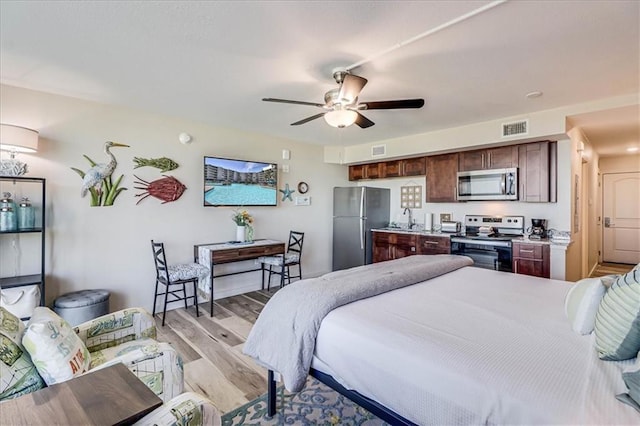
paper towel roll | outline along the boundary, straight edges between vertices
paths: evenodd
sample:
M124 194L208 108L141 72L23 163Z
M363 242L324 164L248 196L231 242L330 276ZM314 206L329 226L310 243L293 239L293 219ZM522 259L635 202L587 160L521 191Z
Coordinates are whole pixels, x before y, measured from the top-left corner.
M433 230L432 229L433 213L425 213L424 228L425 230L429 231Z

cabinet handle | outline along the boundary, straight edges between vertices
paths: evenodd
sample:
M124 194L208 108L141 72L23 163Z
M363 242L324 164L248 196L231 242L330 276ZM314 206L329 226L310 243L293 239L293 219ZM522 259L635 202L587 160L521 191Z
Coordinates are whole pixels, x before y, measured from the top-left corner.
M515 272L517 275L518 271L518 265L519 261L517 260L516 259L514 263L515 269L514 273Z
M485 155L483 152L481 155L481 168L484 169L485 167Z
M424 241L424 244L437 245L440 243L433 241Z
M532 249L520 249L519 251L523 253L534 253L534 250Z

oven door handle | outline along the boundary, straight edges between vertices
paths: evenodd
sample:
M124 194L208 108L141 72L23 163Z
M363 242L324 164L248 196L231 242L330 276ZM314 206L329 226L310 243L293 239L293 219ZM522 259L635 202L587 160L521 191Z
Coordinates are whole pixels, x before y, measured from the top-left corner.
M450 242L461 243L490 246L493 247L505 247L509 248L512 245L510 241L502 241L480 240L476 240L459 237L452 237Z

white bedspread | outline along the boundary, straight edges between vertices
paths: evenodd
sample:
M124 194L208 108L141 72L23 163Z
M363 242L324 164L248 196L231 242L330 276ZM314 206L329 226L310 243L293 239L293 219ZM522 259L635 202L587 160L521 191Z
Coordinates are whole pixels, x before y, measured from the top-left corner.
M312 367L332 375L348 388L355 389L418 424L640 424L640 414L615 399L615 395L626 390L621 378L621 369L634 361L608 362L598 360L591 336L581 336L573 332L564 314L564 297L569 288L568 283L469 267L427 281L337 308L326 316L319 330Z

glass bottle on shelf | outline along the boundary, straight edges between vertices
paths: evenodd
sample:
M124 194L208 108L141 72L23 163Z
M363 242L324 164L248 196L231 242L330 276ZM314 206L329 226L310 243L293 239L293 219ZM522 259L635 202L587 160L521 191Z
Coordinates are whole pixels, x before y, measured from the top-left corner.
M18 212L18 230L26 230L35 228L35 210L29 201L28 197L23 197L19 205Z
M3 197L0 201L0 231L17 231L17 218L16 213L17 211L15 202L11 198L11 193L7 192L3 192Z

